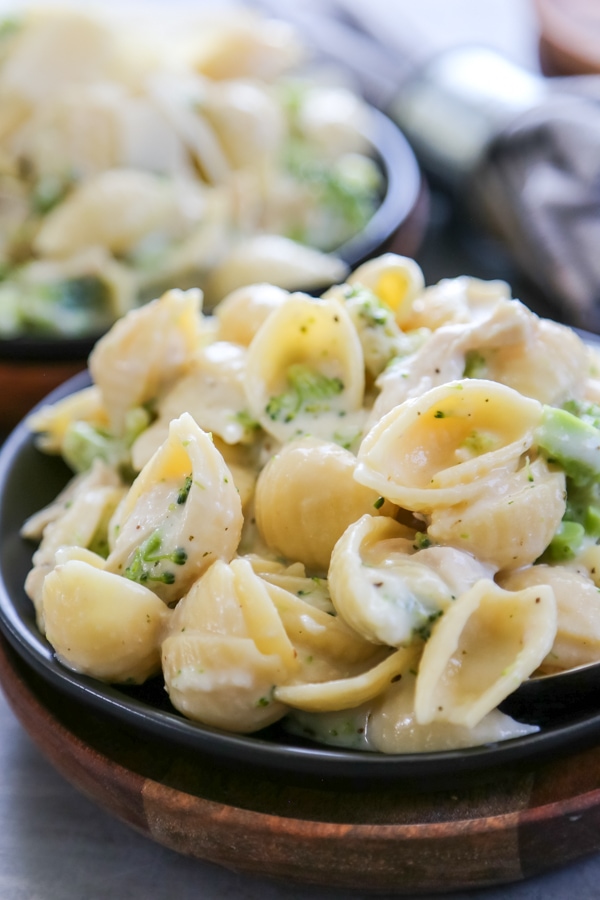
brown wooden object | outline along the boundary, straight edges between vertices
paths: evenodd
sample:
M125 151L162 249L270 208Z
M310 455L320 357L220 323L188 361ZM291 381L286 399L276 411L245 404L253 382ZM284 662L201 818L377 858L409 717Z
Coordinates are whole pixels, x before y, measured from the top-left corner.
M589 749L549 762L469 777L460 784L432 790L425 785L401 781L367 785L335 784L225 766L192 752L163 746L114 723L108 723L48 685L24 665L4 640L0 640L0 681L12 710L45 757L73 785L113 815L155 841L178 852L241 872L296 882L402 895L458 890L513 882L600 850L600 748Z

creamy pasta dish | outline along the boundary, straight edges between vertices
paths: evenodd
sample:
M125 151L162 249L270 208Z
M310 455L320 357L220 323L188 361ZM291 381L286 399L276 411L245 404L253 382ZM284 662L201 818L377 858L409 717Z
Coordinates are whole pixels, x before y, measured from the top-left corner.
M272 281L283 286L311 290L344 279L348 267L334 252L363 228L381 202L384 178L367 138L370 109L347 85L310 67L307 49L293 26L238 8L218 14L199 4L178 20L175 9L139 9L137 14L74 3L62 9L36 6L0 20L0 338L30 334L97 335L127 311L172 287L202 286L206 305L237 287L253 281Z
M600 379L597 353L567 327L540 318L512 297L506 283L459 276L428 287L414 260L388 253L366 263L318 298L263 283L237 288L206 313L199 289L173 290L121 318L96 345L88 361L93 384L31 414L29 422L42 452L61 455L75 473L57 500L25 522L22 534L38 544L26 585L40 626L63 666L105 682L130 685L161 676L173 708L195 722L232 732L253 733L279 720L288 731L328 745L388 753L434 751L499 742L538 730L505 714L498 707L525 679L600 659Z

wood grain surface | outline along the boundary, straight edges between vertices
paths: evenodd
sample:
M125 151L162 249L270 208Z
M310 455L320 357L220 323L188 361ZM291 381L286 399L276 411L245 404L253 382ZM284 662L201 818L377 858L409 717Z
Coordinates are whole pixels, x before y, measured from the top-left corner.
M540 873L600 849L600 748L592 748L536 767L531 765L476 775L446 789L428 790L426 785L395 782L368 785L332 784L319 780L230 767L191 751L173 748L102 719L48 685L26 667L2 639L0 643L0 682L11 708L44 755L69 782L110 813L157 842L180 853L222 865L236 871L302 883L408 895L502 884Z
M0 360L0 432L6 432L11 429L41 400L49 393L64 382L85 368L86 359L65 361L58 360L40 361Z

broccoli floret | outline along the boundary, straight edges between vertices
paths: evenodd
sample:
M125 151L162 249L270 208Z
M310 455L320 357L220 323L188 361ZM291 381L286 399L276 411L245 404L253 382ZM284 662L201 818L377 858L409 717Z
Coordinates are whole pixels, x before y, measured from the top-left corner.
M291 422L300 413L318 414L330 410L330 400L341 393L344 388L343 382L337 377L330 378L322 373L303 364L293 364L287 371L288 390L277 396L271 398L266 408L267 415L275 421Z
M185 478L183 486L179 490L177 494L177 504L182 505L186 503L193 483L192 475L191 474Z
M313 199L314 204L322 213L320 226L310 222L296 224L288 236L303 242L313 243L324 250L330 250L362 229L372 216L379 204L383 185L380 171L375 161L355 153L347 153L332 161L324 161L316 156L313 149L301 136L297 135L287 142L284 164L290 176L303 185Z
M159 563L169 561L178 566L184 565L187 560L187 552L182 548L177 548L169 553L162 553L162 533L157 529L136 549L131 563L125 570L124 574L126 578L141 584L148 582L161 582L167 584L173 584L175 580L175 574L168 570L159 571Z
M145 407L136 407L127 414L124 434L118 437L107 430L83 421L76 421L68 427L64 439L62 453L67 464L76 472L87 471L98 457L112 467L118 469L125 480L131 480L134 474L131 469L130 448L139 434L147 428L152 419L152 415Z
M47 283L34 282L30 280L27 267L11 269L11 279L3 283L0 295L0 332L5 336L13 336L24 331L39 334L59 334L80 336L105 330L114 318L112 288L106 281L94 275L88 275Z
M582 524L563 519L555 535L541 558L540 562L564 562L574 558L581 547L585 536L585 530Z
M562 408L573 415L596 428L600 428L600 408L597 404L578 401L573 399L564 403Z
M548 460L559 465L575 485L581 485L600 476L600 430L588 422L581 419L565 409L544 406L541 422L535 432L534 441Z
M61 176L48 174L42 177L36 182L31 195L31 203L34 213L41 215L45 215L63 201L73 184L75 179L71 176L67 175Z
M471 350L466 353L465 360L465 364L463 374L463 378L485 378L487 375L487 363L484 356L478 350Z
M567 501L565 514L558 530L542 557L542 561L559 562L574 558L582 547L585 538L599 539L600 535L600 429L595 425L599 421L600 407L571 400L563 409L544 407L541 424L535 432L535 441L548 460L560 466L566 473Z

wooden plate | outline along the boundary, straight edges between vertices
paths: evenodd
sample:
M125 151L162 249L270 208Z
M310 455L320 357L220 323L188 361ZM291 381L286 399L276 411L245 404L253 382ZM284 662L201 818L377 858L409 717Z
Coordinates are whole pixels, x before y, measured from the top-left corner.
M124 822L167 848L241 872L310 884L407 895L481 887L517 881L600 850L600 748L595 747L552 762L506 769L490 778L479 773L451 790L428 791L424 784L389 783L360 790L327 782L319 783L253 771L250 777L239 767L227 768L194 752L162 746L159 742L141 741L134 731L104 721L98 714L63 696L32 672L5 641L0 638L0 681L12 710L43 754L72 785Z
M534 0L533 7L537 17L540 32L539 39L540 60L542 71L549 76L566 76L586 74L597 74L600 70L600 9L598 4L584 0Z
M2 398L0 405L0 432L7 432L47 394L85 368L86 364L85 359L68 361L54 360L36 360L30 359L18 360L4 359L0 358L0 393Z

